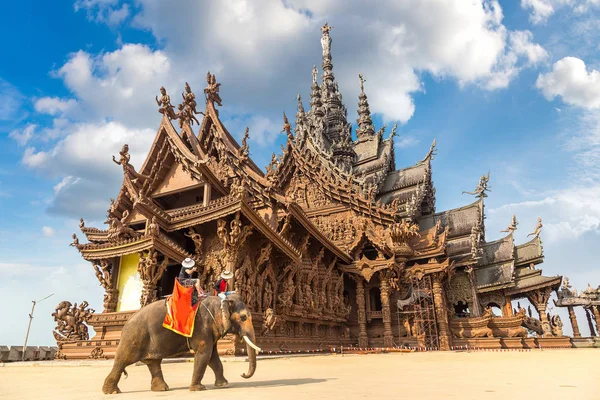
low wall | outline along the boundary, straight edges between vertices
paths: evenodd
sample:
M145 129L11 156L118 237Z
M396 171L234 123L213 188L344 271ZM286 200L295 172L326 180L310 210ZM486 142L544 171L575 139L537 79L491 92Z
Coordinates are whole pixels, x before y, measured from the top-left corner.
M25 350L25 361L33 361L52 360L57 350L56 346L28 346ZM23 360L23 346L0 346L0 362L14 362Z

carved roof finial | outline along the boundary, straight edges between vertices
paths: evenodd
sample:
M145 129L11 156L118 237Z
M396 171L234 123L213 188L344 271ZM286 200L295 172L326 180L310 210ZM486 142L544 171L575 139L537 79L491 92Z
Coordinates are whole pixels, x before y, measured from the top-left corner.
M397 123L395 123L392 129L391 133L390 138L394 138L397 134Z
M315 64L314 66L313 64L312 74L312 78L313 84L317 83L318 71Z
M170 97L167 93L165 88L161 86L160 91L161 95L160 99L156 95L155 99L159 108L158 112L165 115L171 120L177 118L174 109L173 105L171 104Z
M539 235L543 226L541 217L538 217L536 226L533 232L527 235L528 237L534 235L535 237L539 237Z
M222 100L219 94L219 90L221 84L216 82L216 78L214 74L211 74L209 70L207 76L207 86L204 90L207 102L216 102L220 106L222 106Z
M284 111L283 115L284 123L282 131L279 133L281 133L285 132L290 140L294 139L293 138L293 136L291 126L285 113Z
M432 143L428 152L424 158L415 165L420 165L424 163L429 160L433 160L434 156L437 154L436 143L436 139L434 139ZM489 173L488 175L488 180L489 178ZM467 193L465 192L464 192L462 193ZM488 197L486 196L485 196L483 197Z
M468 192L464 191L461 193L466 194L475 195L476 197L481 198L488 197L486 193L488 191L490 191L491 186L488 186L488 184L490 176L490 172L489 171L486 177L486 175L482 175L476 188L473 192Z
M513 213L512 218L510 224L505 230L501 230L500 232L506 232L511 233L517 230L518 221L517 221L515 213L514 215Z
M364 91L364 82L366 81L361 73L359 73L359 77L361 93L359 95L359 100L358 104L359 108L357 112L359 116L357 120L358 127L356 133L359 140L371 137L375 134L374 128L370 111L367 97Z
M359 77L361 93L364 93L364 82L366 81L363 77L362 73L359 73Z

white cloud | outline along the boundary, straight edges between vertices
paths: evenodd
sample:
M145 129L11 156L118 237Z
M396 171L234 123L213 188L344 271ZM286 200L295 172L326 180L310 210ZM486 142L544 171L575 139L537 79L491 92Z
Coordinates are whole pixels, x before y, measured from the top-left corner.
M23 97L19 91L13 86L7 82L0 78L0 121L12 121L20 119L17 116L22 103Z
M9 137L16 141L19 146L24 146L30 141L34 134L35 130L37 126L34 124L28 124L22 129L18 129L14 130L9 133Z
M42 228L42 232L45 237L52 237L54 236L56 232L55 231L52 227L47 226L43 226Z
M72 99L62 99L55 97L45 97L35 100L34 107L37 112L52 115L61 114L66 112L73 107L76 103L76 101Z
M396 138L395 145L399 148L406 148L411 147L416 145L420 142L417 138L409 136L400 136L397 140Z
M580 14L587 12L594 7L600 6L600 0L521 0L521 7L526 10L530 10L530 14L529 19L532 24L541 24L546 23L550 16L563 7L567 7L575 13Z
M530 18L529 16L530 21L534 24L538 24L546 22L549 17L555 12L552 0L521 0L521 7L524 9L531 9Z
M116 122L108 122L100 124L76 124L71 129L71 133L47 150L37 150L33 147L27 148L22 159L24 165L52 177L61 178L54 188L54 198L49 208L51 212L76 218L80 216L98 218L106 210L108 198L116 196L122 177L122 169L111 161L111 155L117 155L123 144L130 143L131 163L138 168L144 160L156 132L149 129L130 129Z
M549 100L559 96L567 103L578 106L588 108L600 108L600 71L593 69L588 71L583 60L575 57L566 57L554 63L552 71L548 73L539 75L535 86L540 89L546 98Z

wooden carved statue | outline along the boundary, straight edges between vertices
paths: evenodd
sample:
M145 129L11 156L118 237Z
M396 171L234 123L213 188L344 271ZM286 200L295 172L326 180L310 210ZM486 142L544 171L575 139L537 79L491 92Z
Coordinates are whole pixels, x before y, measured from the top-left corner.
M221 84L216 82L216 78L215 75L210 73L210 70L207 74L207 86L204 90L207 102L216 102L220 106L222 106L222 100L219 94L219 90Z
M170 97L167 93L165 88L161 86L160 90L161 96L159 100L158 96L155 98L158 106L160 107L158 112L165 115L170 119L177 119L175 114L173 105L171 104Z
M200 257L202 255L202 251L203 237L199 234L191 227L190 226L188 233L184 233L184 235L190 238L191 238L194 243L195 249L195 255L196 257Z
M96 310L88 308L89 305L87 301L83 301L78 308L77 303L73 305L67 301L62 301L56 308L55 312L52 315L57 325L53 333L57 343L78 340L88 340L89 338L88 328L85 324Z
M142 255L138 264L138 271L143 284L143 288L140 302L141 308L151 303L156 300L156 287L158 282L162 276L169 262L169 258L165 257L162 263L159 264L158 259L158 251L149 251L146 255Z
M274 312L275 311L271 308L267 308L269 309L266 309L263 315L264 322L263 323L263 329L261 333L262 336L265 336L268 332L272 331L275 326L277 323L278 319Z
M534 235L532 236L538 237L540 233L543 226L541 217L538 217L536 226L533 232L527 235L528 237Z
M121 151L119 153L121 158L117 161L114 155L112 158L114 163L122 166L124 173L130 177L134 182L139 180L142 181L148 179L149 177L145 175L139 174L130 163L130 159L131 157L129 153L129 149L128 144L124 144Z
M487 186L490 178L490 174L489 171L486 177L486 175L482 175L476 188L473 192L468 192L464 191L461 193L466 194L474 195L479 198L483 198L488 197L486 193L488 191L490 191L491 186Z

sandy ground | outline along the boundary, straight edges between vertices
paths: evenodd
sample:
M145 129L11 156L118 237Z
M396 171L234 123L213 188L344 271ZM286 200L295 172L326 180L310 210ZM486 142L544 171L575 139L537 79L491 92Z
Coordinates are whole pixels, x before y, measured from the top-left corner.
M56 362L16 364L6 364L0 368L0 399L96 399L117 398L122 400L160 398L185 399L189 398L218 399L237 397L241 399L352 399L367 398L390 399L413 398L432 399L600 399L599 349L568 349L525 352L433 352L425 353L299 357L259 360L257 374L247 381L239 376L247 370L247 363L234 360L224 360L225 375L230 383L228 388L214 389L214 374L208 368L203 382L208 388L202 392L189 392L188 387L192 372L192 364L188 362L163 364L164 377L172 390L165 392L150 392L150 373L146 366L129 366L129 379L122 379L119 385L123 394L106 396L101 393L101 386L112 365L112 361L86 362Z

